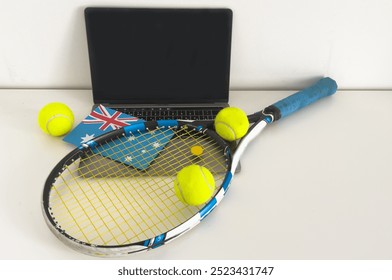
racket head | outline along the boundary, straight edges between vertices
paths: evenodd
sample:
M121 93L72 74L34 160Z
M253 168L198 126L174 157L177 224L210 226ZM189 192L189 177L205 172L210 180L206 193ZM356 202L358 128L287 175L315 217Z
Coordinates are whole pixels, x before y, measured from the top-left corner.
M158 121L133 125L111 132L84 144L71 152L57 164L48 177L44 186L42 205L45 219L49 227L58 238L71 247L86 254L102 256L117 256L156 248L179 236L199 223L218 203L222 199L230 181L231 153L230 146L213 131L200 126L174 121ZM213 175L217 186L214 194L208 202L199 206L186 205L177 198L174 191L174 182L177 172L189 164L199 164L209 169ZM155 153L145 147L154 143L154 141L164 143ZM197 156L191 153L191 148L195 145L203 146L203 154ZM134 155L136 149L140 152ZM132 160L138 163L126 162ZM144 148L144 152L139 151Z
M104 256L122 255L146 250L158 247L174 239L195 226L215 208L224 196L229 186L240 157L248 145L264 128L268 124L293 113L325 97L335 93L337 88L335 80L324 78L311 87L286 98L248 117L249 121L254 123L250 128L246 136L242 138L233 156L229 145L212 130L192 123L185 123L178 121L162 121L137 124L106 134L83 145L66 156L53 170L45 183L42 206L46 222L58 238L75 249L88 254ZM211 171L218 186L212 198L204 205L197 207L186 205L182 207L183 211L174 211L183 217L179 218L174 214L167 215L176 219L165 227L165 223L170 217L157 217L166 206L152 210L144 200L145 208L139 204L143 197L137 189L137 198L125 203L114 194L119 193L125 194L129 188L139 184L129 181L115 185L116 189L106 188L119 178L131 178L136 181L142 178L141 185L149 188L157 183L156 177L164 176L170 184L161 181L160 193L153 191L158 198L166 194L166 199L156 201L156 205L165 205L165 201L174 201L169 199L175 197L172 187L176 173L184 167L195 162L201 163ZM146 148L147 159L140 152L131 157L119 151L127 149L127 145L119 144L118 149L114 149L114 153L120 153L120 157L111 157L105 153L105 145L117 145L117 139L127 139L124 143L140 135L148 135L153 138L153 134L161 131L174 133L169 138L163 149L153 152ZM92 206L94 202L89 200L89 195L80 181L97 181L104 180L104 183L86 184L91 189L106 189L101 196L108 198L100 202L101 208ZM190 149L193 145L204 145L210 142L215 152L204 149L204 155L213 154L211 163L189 153ZM64 204L62 200L67 195L73 198L74 204L79 204L76 211L79 215L70 214L70 210L63 206L59 208L55 206ZM83 204L90 204L96 215L80 226L76 221L88 213L83 208ZM148 209L152 211L160 222L160 226L154 221L144 229L138 226L149 214ZM69 192L63 195L63 190L70 190L66 176L77 177L72 179L80 193ZM143 209L137 218L133 217L132 205L136 205L138 209ZM128 163L140 157L144 158L133 166ZM182 139L193 140L181 147ZM80 237L80 234L85 236L91 233L96 235L90 238ZM122 222L116 222L116 215L120 215ZM127 232L138 237L133 239L128 237ZM104 240L106 242L93 242L96 238ZM121 209L125 209L126 217L122 216ZM83 202L79 200L79 195L86 198ZM144 147L146 143L138 145L132 147ZM100 228L104 228L104 233L99 234ZM204 139L201 143L193 138ZM188 150L188 155L184 158L184 152ZM73 227L73 233L68 227ZM109 209L114 209L112 213Z

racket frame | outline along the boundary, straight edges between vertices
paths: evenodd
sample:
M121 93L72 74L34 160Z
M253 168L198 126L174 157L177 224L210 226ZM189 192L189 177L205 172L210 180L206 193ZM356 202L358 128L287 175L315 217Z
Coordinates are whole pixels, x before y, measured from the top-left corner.
M49 227L56 237L71 247L86 254L98 256L117 256L154 249L173 240L191 229L202 221L218 204L224 196L231 181L232 175L232 152L228 143L218 136L214 130L206 128L213 123L203 122L204 126L197 122L192 123L187 121L161 120L141 123L124 127L102 135L83 144L66 155L55 167L49 175L44 186L42 201L42 208L46 222ZM227 159L227 171L224 177L223 182L214 197L188 220L166 232L145 240L129 244L115 245L100 245L92 244L77 239L67 233L56 221L50 206L49 200L51 188L64 170L91 149L93 149L99 145L119 136L124 137L128 137L135 132L145 133L160 128L172 128L179 129L183 127L207 135L215 141L221 147Z
M337 89L337 85L335 81L329 78L323 78L312 86L277 102L261 111L247 117L251 123L255 123L250 127L246 136L242 138L233 155L228 144L216 134L216 132L208 128L212 123L204 122L202 125L195 122L168 120L136 124L113 131L101 136L86 143L68 154L64 159L59 162L49 175L44 187L42 204L45 220L54 234L65 243L77 250L89 254L103 256L111 256L122 255L149 250L158 247L171 241L180 236L191 229L199 223L218 205L225 195L230 185L241 156L251 141L258 136L263 129L269 124L293 113L324 97L334 94ZM104 246L91 244L77 240L68 234L58 226L51 215L49 203L48 199L51 186L55 181L59 174L59 170L62 170L65 166L81 156L87 149L93 148L100 143L112 138L115 135L119 135L123 134L128 135L132 131L147 131L167 125L167 126L178 127L187 126L201 133L207 134L225 147L224 152L228 158L228 170L220 187L214 197L194 215L188 220L168 231L146 240L130 244Z

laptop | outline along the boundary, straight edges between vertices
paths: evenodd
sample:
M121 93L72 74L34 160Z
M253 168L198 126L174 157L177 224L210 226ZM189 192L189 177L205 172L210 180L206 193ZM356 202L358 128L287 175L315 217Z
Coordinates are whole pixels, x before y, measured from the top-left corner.
M228 106L229 98L230 64L232 24L232 10L223 8L215 9L132 8L119 8L89 7L85 10L85 17L94 106L100 104L145 120L168 119L212 120L220 109Z

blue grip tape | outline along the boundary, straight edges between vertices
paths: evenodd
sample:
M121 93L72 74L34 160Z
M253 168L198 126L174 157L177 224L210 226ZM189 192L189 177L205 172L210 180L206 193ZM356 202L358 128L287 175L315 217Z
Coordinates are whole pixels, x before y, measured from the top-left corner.
M330 96L336 92L337 88L337 84L332 78L327 77L321 79L315 84L310 87L296 93L288 97L277 102L272 105L280 110L281 118L285 117L313 103L324 97Z

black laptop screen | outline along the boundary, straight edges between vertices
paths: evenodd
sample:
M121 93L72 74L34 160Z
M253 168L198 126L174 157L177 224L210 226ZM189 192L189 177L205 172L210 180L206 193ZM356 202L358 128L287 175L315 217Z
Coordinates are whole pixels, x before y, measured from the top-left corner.
M94 103L163 103L228 102L232 21L232 12L228 9L162 9L86 8L85 13L86 25L94 99Z

